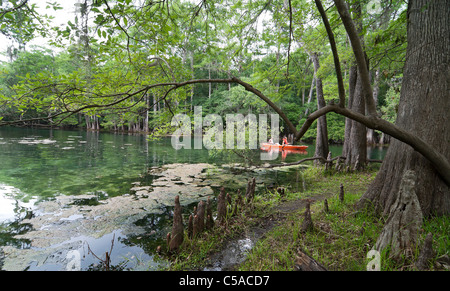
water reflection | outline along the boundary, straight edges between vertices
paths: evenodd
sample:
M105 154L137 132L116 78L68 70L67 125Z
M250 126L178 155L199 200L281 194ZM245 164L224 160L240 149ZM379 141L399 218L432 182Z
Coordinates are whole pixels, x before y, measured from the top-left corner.
M148 141L145 135L133 135L78 131L64 131L0 128L0 246L13 246L20 249L30 248L30 241L14 238L17 234L22 234L30 230L31 226L21 222L33 214L34 204L47 200L52 200L61 195L71 195L94 194L94 197L75 199L73 203L78 206L99 204L103 200L129 193L134 183L139 182L143 185L150 185L155 177L149 174L150 169L173 163L193 163L228 164L242 161L241 157L227 151L217 152L205 150L187 149L173 150L170 138L164 138L154 141ZM31 265L28 270L57 269L65 269L67 249L85 251L82 247L83 242L87 242L95 252L102 254L110 247L112 238L115 234L114 260L118 258L140 261L145 260L152 261L152 255L157 245L163 245L165 236L170 227L171 208L167 208L156 214L151 213L136 222L136 226L143 227L145 234L125 235L120 229L99 238L84 236L76 237L64 242L65 251L46 260L46 266ZM269 181L265 187L290 186L297 191L302 191L306 186L300 169L293 172L283 171L261 174L260 180ZM258 162L294 162L314 155L314 145L310 145L306 151L283 151L270 161L260 161L260 150L249 151L245 153L248 159ZM367 152L371 159L383 159L384 149L374 149ZM86 256L82 263L82 269L95 268L95 260ZM330 146L333 156L341 155L342 146ZM245 173L238 173L241 180L249 178ZM83 218L79 215L68 218L75 220ZM232 188L232 182L227 186ZM60 223L70 223L64 220Z
M87 270L91 271L106 270L103 262L105 259L105 250L110 256L111 260L109 264L109 270L141 270L156 269L164 266L165 262L157 262L153 261L153 256L142 250L143 249L131 242L127 236L123 234L120 229L104 235L99 238L95 238L83 235L72 238L60 244L51 247L58 251L47 257L45 264L40 264L36 261L31 263L27 269L29 271L49 271L78 270Z
M21 192L20 190L12 186L9 186L4 184L0 184L0 222L8 222L16 220L23 219L30 215L32 209L37 199L32 199L26 202L22 200L20 200Z
M261 150L267 153L267 157L269 161L271 160L275 160L281 152L281 160L284 161L285 161L288 155L308 155L308 151L304 150L287 150L285 149L281 150L273 148L266 149L262 148L261 149Z
M59 195L100 194L101 199L127 194L133 182L151 183L153 176L148 174L150 168L172 163L206 163L217 164L242 162L242 157L226 151L210 151L203 149L184 149L176 150L172 148L170 137L148 142L145 135L114 134L84 131L49 130L22 128L0 128L0 183L1 187L0 221L14 218L25 207L31 207L34 202L51 199ZM314 155L315 146L310 144L306 151L296 151L284 150L280 152L268 152L274 160L260 161L260 150L250 150L245 153L247 159L252 160L255 164L268 162L272 163L291 162ZM385 152L384 148L368 147L368 157L372 159L383 159ZM342 147L338 145L329 145L333 157L341 155ZM196 141L192 138L192 145Z
M0 246L5 245L14 246L20 248L29 248L30 244L30 241L25 239L18 239L13 236L25 233L31 229L31 225L27 224L21 223L23 219L31 218L32 214L32 209L35 202L33 200L26 203L17 199L16 196L20 196L20 190L12 186L0 184Z

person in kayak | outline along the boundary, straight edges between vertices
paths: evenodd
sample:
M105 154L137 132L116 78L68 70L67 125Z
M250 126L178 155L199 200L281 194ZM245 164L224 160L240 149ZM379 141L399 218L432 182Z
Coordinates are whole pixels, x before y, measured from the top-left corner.
M285 136L284 135L282 142L282 144L283 146L288 145L287 137Z

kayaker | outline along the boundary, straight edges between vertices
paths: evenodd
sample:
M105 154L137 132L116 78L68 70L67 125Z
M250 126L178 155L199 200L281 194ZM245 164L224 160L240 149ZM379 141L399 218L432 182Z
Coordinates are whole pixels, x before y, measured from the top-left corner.
M271 137L268 142L268 143L273 144L273 139Z
M284 145L288 145L287 137L285 136L284 135L282 142L283 147Z

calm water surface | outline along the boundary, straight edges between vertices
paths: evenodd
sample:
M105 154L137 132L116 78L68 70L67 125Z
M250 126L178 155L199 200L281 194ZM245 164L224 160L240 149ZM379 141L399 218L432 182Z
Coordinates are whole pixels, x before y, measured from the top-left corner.
M241 161L238 157L228 153L211 152L204 149L200 150L172 149L170 138L164 138L154 141L148 141L146 135L136 135L60 130L10 128L2 127L0 131L0 246L13 245L19 248L27 248L27 242L14 239L14 235L28 231L27 226L19 224L21 220L31 215L35 204L59 195L97 194L101 199L128 193L133 182L139 181L149 183L153 178L148 172L150 168L173 163L200 163L221 164ZM314 146L310 146L305 154L290 154L284 157L280 156L271 163L290 162L314 155ZM370 149L370 158L382 160L385 151L377 149ZM145 223L161 224L161 216L149 216ZM259 149L247 153L255 161L260 160ZM341 146L331 146L333 157L341 154ZM128 238L128 252L135 247L132 238ZM148 244L139 246L142 249L149 248ZM110 243L110 234L105 240ZM52 269L51 265L43 269ZM94 248L96 243L92 242Z

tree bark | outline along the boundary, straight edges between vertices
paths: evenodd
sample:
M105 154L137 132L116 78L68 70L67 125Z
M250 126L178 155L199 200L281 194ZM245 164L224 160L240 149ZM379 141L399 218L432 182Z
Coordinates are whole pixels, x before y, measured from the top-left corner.
M361 170L365 168L367 157L367 152L366 127L362 124L354 120L347 119L346 121L350 123L347 129L351 131L345 135L348 135L349 139L345 140L345 153L346 159L345 164L352 169L357 170ZM352 102L350 109L357 113L364 114L365 112L365 101L362 95L362 88L361 79L359 75L357 70L353 70L356 74L356 79Z
M179 201L179 197L178 194L175 198L175 203L173 221L172 231L171 232L169 236L168 234L168 243L169 251L172 251L176 250L180 247L183 242L184 238L184 229L182 215L182 211L181 206Z
M448 93L449 75L449 58L448 49L450 45L449 35L450 21L450 7L446 1L411 0L408 4L408 17L407 38L408 42L398 114L396 125L400 128L414 134L432 147L443 156L444 162L450 160L450 128L448 124L448 114L450 110L450 99ZM424 217L432 214L445 215L450 214L450 184L444 182L430 162L412 148L393 138L381 168L373 183L362 197L359 203L360 208L368 203L372 204L384 214L388 213L391 206L397 199L401 178L406 170L413 170L418 174L415 185L415 189ZM448 178L445 172L440 171L441 174Z
M361 170L365 168L367 152L367 137L366 139L367 132L365 126L358 122L347 118L346 121L346 129L344 145L344 154L346 158L345 164L352 169L357 170ZM358 113L365 114L366 106L366 102L365 102L363 85L360 68L358 69L359 64L352 67L350 71L349 82L349 103L348 107L352 110ZM361 44L365 43L361 34L362 30L361 7L359 2L354 4L353 11L353 18L356 25L356 30L359 36ZM363 62L367 68L367 61Z
M332 29L327 17L325 10L320 0L315 0L316 6L320 14L327 33L330 45L333 55L333 59L335 67L337 79L338 88L339 102L339 107L345 107L345 91L343 83L342 74L337 48Z
M362 95L366 103L369 116L377 116L375 104L373 100L373 96L369 77L369 73L367 63L367 58L363 46L363 39L361 36L362 29L361 8L359 0L356 2L353 9L355 22L353 21L347 8L345 0L334 0L335 4L352 45L352 47L358 68L358 73L361 79L362 87Z
M316 78L315 73L312 79L310 88L308 97L307 104L309 104L312 100L314 86L316 82L315 81ZM308 116L309 109L307 108L305 111L304 116Z
M399 193L395 202L390 209L389 216L377 241L375 247L379 251L385 249L390 245L390 256L394 258L400 258L401 255L410 256L417 245L419 232L423 218L419 202L415 190L415 182L417 179L417 173L411 170L409 170L404 173L400 183Z
M349 69L349 78L348 103L347 108L351 109L351 108L353 101L354 95L354 91L356 87L357 67L352 65ZM350 137L352 125L353 120L347 117L345 119L345 124L344 141L342 153L343 156L347 156L349 151L350 143Z
M321 157L326 158L329 152L328 141L327 122L326 115L322 115L324 116L319 117L317 121L317 131L315 152L314 157ZM314 70L316 78L316 92L318 110L326 106L326 105L323 93L322 80L317 74L320 66L318 55L315 51L314 53L310 53L310 56L313 62L314 66ZM314 160L318 163L321 163L321 160Z
M379 89L380 69L378 68L375 72L374 82L373 87L373 95L374 103L377 104L378 102ZM367 144L373 145L377 144L377 140L375 132L373 129L367 129Z

